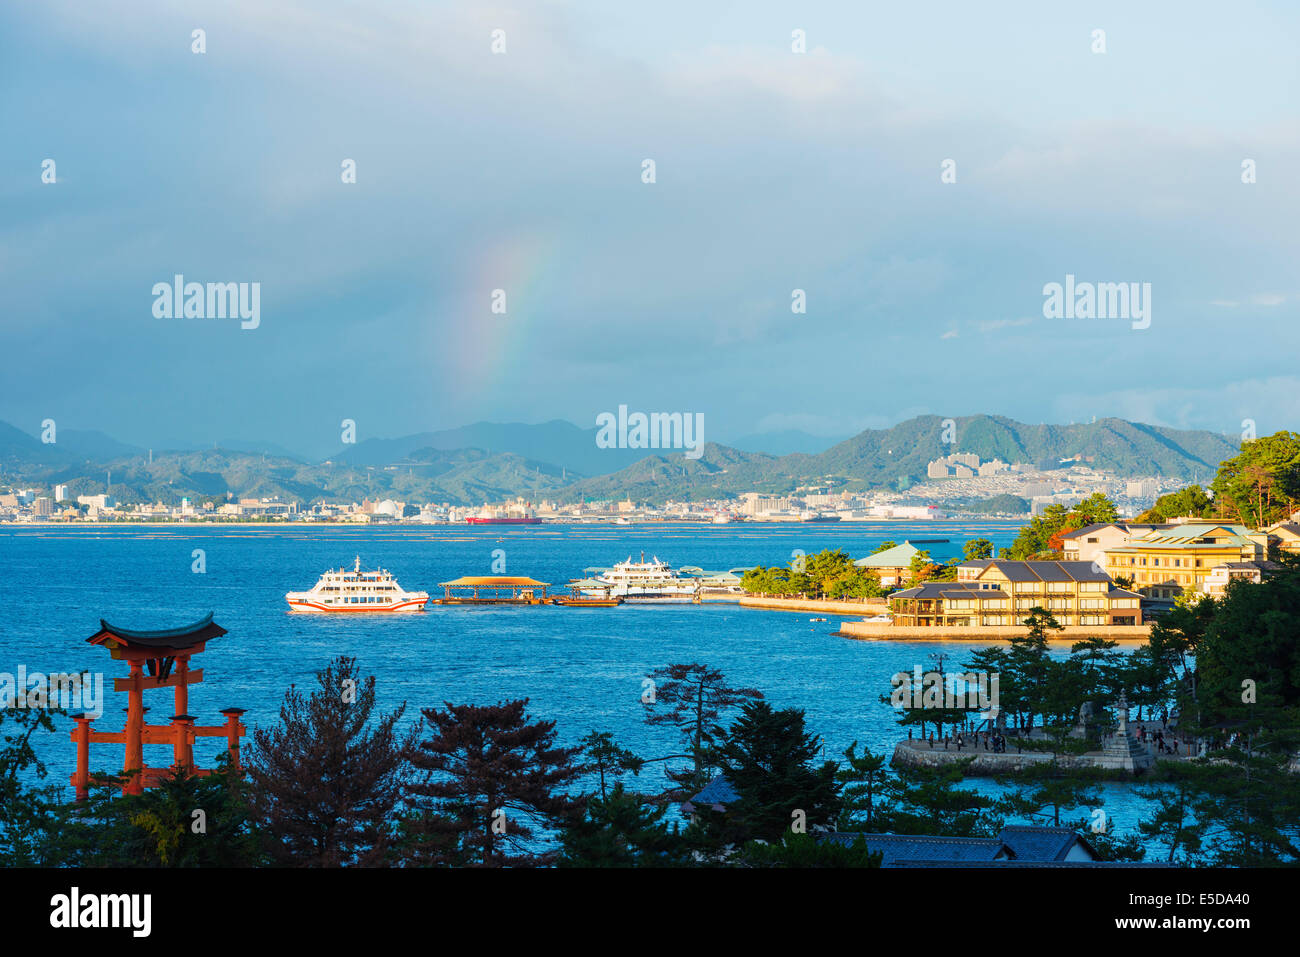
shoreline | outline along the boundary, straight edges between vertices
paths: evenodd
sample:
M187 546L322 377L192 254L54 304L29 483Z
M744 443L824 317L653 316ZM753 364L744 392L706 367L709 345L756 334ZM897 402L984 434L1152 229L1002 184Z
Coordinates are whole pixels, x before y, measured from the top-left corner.
M715 523L704 519L675 518L634 521L627 524L604 520L545 520L534 525L510 525L472 524L464 521L441 523L309 521L297 520L255 521L224 520L168 521L142 521L132 520L108 521L0 522L0 529L151 528L159 527L202 528L208 527L275 528L359 528L414 529L533 528L549 526L593 526L619 528L634 528L639 526L684 525L723 529L735 526L792 526L825 529L832 527L858 527L876 525L924 525L1019 524L1019 519L877 519L831 523L767 520L752 520L744 522Z
M847 622L833 635L857 641L894 641L945 642L968 644L1006 641L1010 638L1027 634L1026 626L930 627L923 628L859 622ZM1149 642L1151 625L1126 626L1066 626L1047 637L1048 645L1071 645L1084 638L1099 637L1114 641L1121 645L1139 645Z

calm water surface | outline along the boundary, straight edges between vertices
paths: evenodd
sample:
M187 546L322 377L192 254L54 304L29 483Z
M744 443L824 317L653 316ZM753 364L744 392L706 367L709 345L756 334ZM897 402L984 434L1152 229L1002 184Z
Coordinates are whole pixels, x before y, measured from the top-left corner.
M673 662L701 662L722 670L734 685L758 687L775 706L801 706L832 758L854 741L889 754L898 736L893 709L879 701L893 673L931 665L936 646L913 642L858 642L833 636L839 619L811 623L809 614L738 608L735 604L567 609L552 607L432 607L422 615L330 616L291 614L283 598L286 591L310 588L325 569L354 563L391 570L405 589L441 594L436 583L465 575L492 575L493 550L504 549L508 572L562 585L589 566L607 566L644 551L676 566L695 565L711 571L788 562L794 549L842 548L857 559L885 540L989 537L999 548L1012 542L1017 524L904 523L475 527L468 526L59 528L0 527L0 672L102 670L107 685L126 668L83 642L105 619L126 628L152 629L189 623L209 612L230 632L195 660L206 680L191 689L189 710L203 723L220 724L220 707L244 706L248 725L274 722L285 687L314 683L313 673L340 652L357 657L365 673L375 675L382 708L406 702L410 721L423 707L529 698L532 715L556 721L561 739L572 744L591 730L609 731L625 746L647 758L675 748L671 734L645 724L641 680L657 667ZM1107 813L1120 830L1131 829L1140 803L1121 785L1107 785ZM73 747L62 732L41 747L53 780L66 781L73 768ZM125 696L108 692L98 730L113 730L124 724ZM146 695L155 722L171 715L170 691ZM92 758L92 767L120 767L121 755L109 747ZM210 764L221 744L200 738L196 757ZM950 668L974 645L947 643ZM205 551L206 574L192 573L193 549ZM165 749L146 749L154 763L164 763Z

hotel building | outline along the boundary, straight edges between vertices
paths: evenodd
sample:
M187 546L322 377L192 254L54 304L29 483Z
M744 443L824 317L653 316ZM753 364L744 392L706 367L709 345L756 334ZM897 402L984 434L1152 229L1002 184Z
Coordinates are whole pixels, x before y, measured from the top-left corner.
M1110 576L1090 562L980 560L959 564L957 582L926 582L916 587L894 593L889 599L895 625L917 627L1008 626L1022 624L1036 606L1049 611L1059 624L1067 626L1102 626L1141 625L1141 595L1115 586Z
M1253 532L1245 526L1229 524L1190 523L1152 529L1143 535L1131 537L1125 545L1105 549L1105 570L1113 578L1123 577L1131 580L1143 597L1159 603L1171 603L1183 591L1204 592L1211 570L1219 566L1245 562L1259 562L1267 559L1268 533Z

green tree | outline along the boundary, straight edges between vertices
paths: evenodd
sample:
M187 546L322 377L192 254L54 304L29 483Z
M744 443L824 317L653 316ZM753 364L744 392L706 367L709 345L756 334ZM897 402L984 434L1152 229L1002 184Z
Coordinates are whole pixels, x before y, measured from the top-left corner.
M937 767L901 767L888 785L887 792L892 807L891 820L895 831L906 834L966 837L993 836L1000 830L1003 820L994 800L974 790L962 786L966 769L974 758Z
M1187 516L1206 518L1210 517L1213 507L1211 498L1200 485L1192 485L1183 489L1158 497L1153 506L1142 513L1134 521L1138 523L1162 523L1176 517Z
M681 793L689 797L707 784L717 763L715 745L726 734L721 725L724 716L746 702L763 698L758 689L730 686L722 672L699 663L674 663L652 672L653 700L645 701L647 722L652 725L667 725L676 729L686 748L685 753L669 755L660 759L686 758L691 761L690 767L683 770L665 769L665 774Z
M593 796L586 801L583 815L565 826L561 834L561 854L557 864L562 867L664 867L684 864L684 847L676 828L670 829L664 822L668 807L649 805L626 791L621 782L614 785L607 795Z
M85 802L62 808L57 849L59 865L75 867L251 867L268 863L263 836L259 835L247 796L246 783L223 762L210 775L198 776L181 771L168 776L138 795L119 794L115 779L102 777Z
M1247 526L1261 528L1286 516L1300 505L1300 433L1281 431L1243 443L1239 454L1223 462L1211 484L1215 505L1219 513Z
M59 708L14 708L10 702L0 702L0 867L52 866L56 850L50 843L59 837L59 814L62 787L44 783L49 771L39 756L34 741L55 733L54 715L65 713Z
M630 751L616 744L611 734L607 732L591 732L581 740L580 745L583 754L588 760L587 769L598 776L600 798L604 800L608 797L607 786L607 779L612 777L616 780L626 773L638 774L646 762Z
M1011 675L1017 711L1027 719L1026 727L1032 730L1035 716L1045 714L1053 704L1050 686L1053 664L1049 654L1048 635L1050 631L1060 631L1062 627L1051 613L1040 607L1035 607L1024 621L1028 629L1024 635L1014 635L1008 639L1009 648L1006 660L1006 669Z
M886 813L881 806L885 785L890 776L886 755L874 755L868 747L861 754L857 753L858 742L854 741L843 753L848 764L836 772L836 780L841 789L841 805L839 830L846 831L860 830L871 832L884 830L882 821Z
M580 749L559 747L554 722L529 720L526 698L485 706L446 704L444 709L424 709L423 713L432 733L416 749L411 762L426 776L407 787L409 839L404 849L407 861L417 864L511 867L547 865L555 861L559 850L539 850L538 831L561 829L581 814L582 804L567 792L583 770L575 761Z
M719 769L733 787L738 797L722 814L706 811L706 823L714 827L724 843L743 843L750 840L777 841L797 823L809 828L833 823L838 812L838 790L835 761L816 763L821 744L820 739L806 730L804 711L796 708L776 710L763 700L745 704L741 714L731 726L719 750Z
M1159 782L1136 787L1135 792L1153 805L1153 809L1137 826L1142 836L1162 850L1168 848L1162 859L1169 863L1192 864L1199 858L1206 827L1194 818L1194 803L1199 790L1195 780L1203 774L1203 770L1193 765L1167 763L1156 767L1154 773Z
M965 542L963 549L963 560L968 561L989 559L993 557L994 546L991 540L984 538L975 538Z
M355 659L340 655L315 676L318 687L307 697L291 685L281 705L278 725L255 729L244 754L253 809L261 833L268 839L267 852L278 865L326 867L353 865L372 866L384 863L396 832L392 824L410 768L408 761L419 726L403 734L396 729L406 705L376 717L375 677L363 677Z
M864 839L858 834L848 844L824 837L820 839L813 834L785 832L777 843L751 842L745 845L740 854L739 861L747 866L763 868L832 868L839 869L880 867L882 854L869 850Z

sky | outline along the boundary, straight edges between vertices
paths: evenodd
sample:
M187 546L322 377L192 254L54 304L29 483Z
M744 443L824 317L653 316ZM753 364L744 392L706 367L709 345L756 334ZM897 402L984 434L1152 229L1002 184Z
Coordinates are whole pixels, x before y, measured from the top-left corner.
M1106 416L1235 434L1249 418L1261 434L1300 426L1300 7L1294 4L715 2L343 3L336 0L102 3L48 1L0 9L0 418L36 434L43 419L141 444L241 438L324 452L338 447L344 418L366 439L492 421L570 420L586 427L616 409L704 414L707 440L790 428L835 437L921 415L1003 414L1025 422L1072 422ZM260 283L260 321L156 317L154 287L179 273L188 281ZM1044 285L1082 281L1151 284L1149 327L1121 318L1047 318ZM792 312L793 290L803 290L807 312Z

